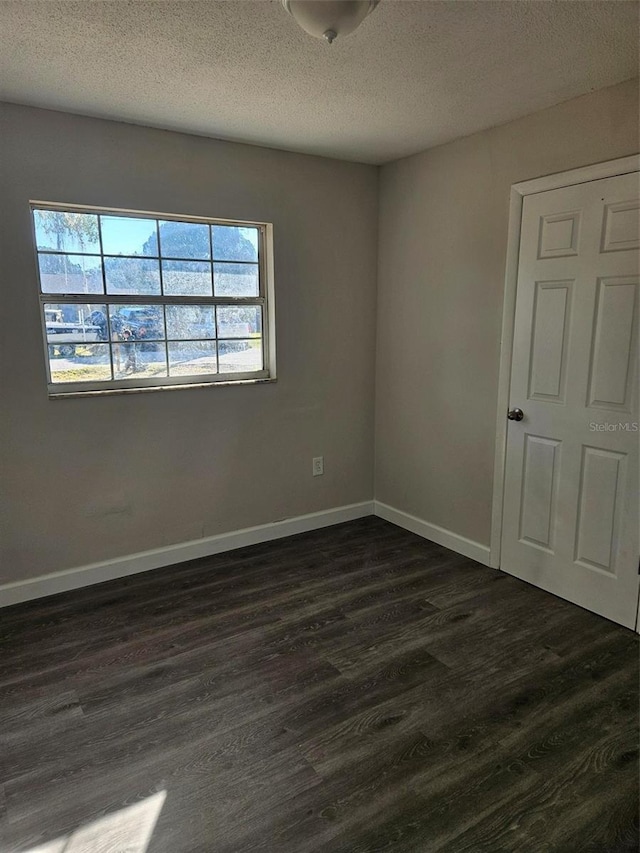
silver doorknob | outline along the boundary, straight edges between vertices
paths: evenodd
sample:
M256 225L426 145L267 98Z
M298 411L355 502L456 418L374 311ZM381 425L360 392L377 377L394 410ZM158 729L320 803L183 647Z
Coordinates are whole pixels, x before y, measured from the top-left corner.
M523 420L524 416L524 412L519 408L515 408L508 411L507 418L514 421L519 421Z

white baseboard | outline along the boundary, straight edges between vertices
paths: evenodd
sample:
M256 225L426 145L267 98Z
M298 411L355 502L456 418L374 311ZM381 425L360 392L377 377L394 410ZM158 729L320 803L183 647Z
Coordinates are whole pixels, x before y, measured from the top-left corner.
M0 607L7 606L171 565L297 534L368 516L373 514L485 565L489 565L490 548L378 501L365 501L240 530L164 547L62 571L0 586Z
M46 596L171 565L297 534L368 516L374 514L374 501L366 501L221 534L70 569L22 581L15 582L0 586L0 608Z
M472 559L486 566L490 566L490 548L446 529L430 523L378 501L374 501L374 514L409 531Z

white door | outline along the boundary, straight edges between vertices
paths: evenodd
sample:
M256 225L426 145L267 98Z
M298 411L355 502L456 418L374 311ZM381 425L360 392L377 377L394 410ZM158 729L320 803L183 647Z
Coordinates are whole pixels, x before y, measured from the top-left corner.
M638 377L639 185L637 172L524 197L517 289L506 462L501 569L627 627L635 627L638 602L639 576L638 463L640 440L638 429Z

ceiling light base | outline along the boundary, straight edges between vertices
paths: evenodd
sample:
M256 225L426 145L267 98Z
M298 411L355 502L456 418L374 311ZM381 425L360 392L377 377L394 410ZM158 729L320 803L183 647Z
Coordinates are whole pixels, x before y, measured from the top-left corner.
M292 16L303 30L314 37L323 39L331 45L339 36L341 38L353 32L376 7L381 0L282 0L282 5Z

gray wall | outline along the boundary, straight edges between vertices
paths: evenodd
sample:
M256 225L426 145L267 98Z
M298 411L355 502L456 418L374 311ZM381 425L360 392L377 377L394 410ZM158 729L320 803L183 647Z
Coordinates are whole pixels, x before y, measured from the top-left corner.
M6 511L1 533L0 584L157 547L372 498L377 199L377 169L369 167L6 104L2 107L0 193L2 424L2 490ZM29 210L29 199L274 222L275 241L278 379L275 384L51 401L47 398ZM311 478L311 458L325 456L325 476Z
M382 167L380 195L376 413L376 499L485 545L489 544L500 338L510 184L524 180L638 152L638 83L636 79Z
M1 106L0 336L2 423L1 468L4 515L0 532L0 584L149 549L373 498L374 381L376 397L376 499L486 545L489 541L500 332L510 184L638 151L638 86L634 80L383 167L380 171L380 203L378 223L378 169L12 105ZM271 221L275 227L278 382L270 385L52 401L47 399L28 199ZM325 477L311 478L311 456L325 455ZM377 353L375 348L376 250L378 254Z

